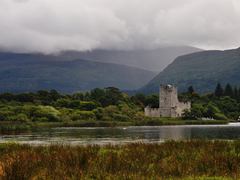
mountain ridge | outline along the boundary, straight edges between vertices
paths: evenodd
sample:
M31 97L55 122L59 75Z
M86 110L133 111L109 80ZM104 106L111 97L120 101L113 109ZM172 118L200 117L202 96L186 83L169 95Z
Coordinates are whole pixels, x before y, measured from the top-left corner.
M198 92L204 93L208 92L213 91L217 83L219 82L223 84L230 83L233 85L240 86L240 75L238 75L240 70L240 48L220 51L222 50L214 50L198 52L182 56L180 56L173 61L175 62L172 63L155 77L146 85L139 90L140 92L149 93L156 93L160 84L170 83L178 86L180 91L185 91L189 85L193 85Z
M0 53L0 92L23 92L36 91L42 89L50 90L51 89L55 89L62 92L72 92L89 90L97 87L102 88L109 86L115 86L121 89L128 89L133 90L139 88L156 75L156 73L149 71L133 67L130 67L123 65L108 63L97 62L80 59L65 60L61 57L43 55L39 54L28 54Z
M177 57L180 55L188 54L194 52L202 51L202 49L197 48L189 46L168 46L170 47L165 47L154 49L150 49L146 50L142 49L134 50L101 50L99 49L91 51L82 52L74 51L69 51L63 52L59 55L61 56L72 59L73 58L80 58L93 61L99 62L103 62L121 64L129 66L134 67L140 68L156 72L160 72L163 69L169 64Z

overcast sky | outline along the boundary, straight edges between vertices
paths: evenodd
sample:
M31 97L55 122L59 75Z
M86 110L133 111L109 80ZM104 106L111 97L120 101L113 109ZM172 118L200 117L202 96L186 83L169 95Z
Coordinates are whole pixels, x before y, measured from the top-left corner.
M207 49L218 49L231 48L240 46L240 0L0 0L0 49L22 52L33 52L54 53L63 50L80 50L82 51L96 49L123 49L154 48L169 45L188 45L195 46Z

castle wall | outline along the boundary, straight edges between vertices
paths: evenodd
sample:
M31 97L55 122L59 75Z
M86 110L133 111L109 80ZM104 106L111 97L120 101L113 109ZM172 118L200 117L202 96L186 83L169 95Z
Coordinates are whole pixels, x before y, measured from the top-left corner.
M185 110L190 110L191 108L191 103L189 102L186 103L180 102L178 104L177 112L178 116L176 117L181 117L183 114Z
M160 117L160 113L159 108L153 108L147 107L143 110L145 111L145 116L152 117Z
M160 117L171 117L171 115L172 113L170 108L159 108L160 113Z
M153 109L155 108L146 107L145 110L145 114L146 116L155 117L181 117L183 114L185 109L190 110L191 108L191 103L189 102L185 103L181 102L179 102L178 97L177 88L173 86L169 85L162 85L160 86L159 105L159 109L157 108Z

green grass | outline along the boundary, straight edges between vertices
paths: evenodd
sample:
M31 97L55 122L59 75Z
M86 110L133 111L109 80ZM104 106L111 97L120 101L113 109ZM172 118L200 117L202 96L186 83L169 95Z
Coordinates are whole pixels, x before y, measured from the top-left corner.
M173 125L205 125L224 124L228 124L229 121L225 120L214 120L210 121L196 120L185 120L173 118L152 118L151 120L147 120L135 122L135 124L133 125L140 126L146 125L149 126L156 126Z
M94 121L96 120L88 121L80 121L58 122L30 122L26 123L14 122L0 122L0 133L11 132L21 132L35 130L39 130L42 128L46 128L67 127L103 127L134 126L154 126L175 125L204 125L223 124L227 124L228 122L229 121L219 120L210 121L194 120L185 120L169 118L151 118L153 119L138 121L127 122L117 121Z
M0 179L163 179L178 179L191 180L196 179L203 180L207 179L211 180L240 179L240 141L199 141L187 141L177 142L171 141L160 144L133 144L113 146L64 146L60 145L44 146L34 146L11 144L4 144L0 145Z

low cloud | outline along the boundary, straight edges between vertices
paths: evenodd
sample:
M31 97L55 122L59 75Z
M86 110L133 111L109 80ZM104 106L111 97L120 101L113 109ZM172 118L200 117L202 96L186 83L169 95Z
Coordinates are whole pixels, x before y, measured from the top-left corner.
M31 52L54 53L64 50L78 50L83 51L95 49L143 49L154 48L169 45L188 45L211 49L215 48L219 49L230 48L239 46L240 38L240 0L183 0L179 1L173 0L70 0L0 0L0 49L5 50L19 52Z

